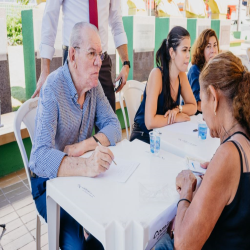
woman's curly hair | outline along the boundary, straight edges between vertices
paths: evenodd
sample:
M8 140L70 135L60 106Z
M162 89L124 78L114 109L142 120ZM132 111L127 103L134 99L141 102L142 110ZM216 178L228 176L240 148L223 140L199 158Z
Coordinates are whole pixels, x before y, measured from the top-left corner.
M214 30L212 29L205 29L199 36L192 47L191 55L192 55L191 63L194 65L194 64L198 66L201 71L206 63L204 55L204 51L209 42L210 37L215 37L217 42L218 50L219 52L219 44L218 39Z

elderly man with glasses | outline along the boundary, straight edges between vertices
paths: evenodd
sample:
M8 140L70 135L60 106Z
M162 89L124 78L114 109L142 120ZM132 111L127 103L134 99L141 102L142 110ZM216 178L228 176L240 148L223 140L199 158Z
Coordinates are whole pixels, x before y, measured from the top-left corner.
M31 172L31 176L32 194L39 212L47 221L46 200L46 181L53 178L65 176L81 176L94 177L107 170L115 156L106 146L114 145L121 140L121 131L120 124L107 99L99 82L98 77L103 58L101 42L98 31L94 25L82 22L76 24L72 30L67 63L49 75L41 90L36 117L36 123L34 139L29 165ZM60 237L60 245L61 249L103 249L102 245L91 235L86 242L85 240L82 226L61 208ZM99 132L95 136L103 146L99 146L92 136L93 126L95 125L99 128ZM87 159L77 157L92 149L95 152Z
M130 64L128 56L127 37L124 28L122 18L121 0L47 0L43 16L41 34L41 41L39 49L41 57L41 73L38 81L36 90L32 97L38 96L41 88L50 72L50 65L54 52L55 52L54 45L58 28L58 24L60 9L62 10L62 31L63 35L62 39L63 51L63 65L68 55L70 34L74 24L84 21L95 25L99 31L104 57L101 69L99 75L99 80L114 112L116 113L115 96L113 83L120 79L122 83L116 92L120 91L126 83L129 74ZM115 47L123 64L119 74L116 79L112 78L111 69L115 61L112 62L111 58L108 53L109 28L110 26Z

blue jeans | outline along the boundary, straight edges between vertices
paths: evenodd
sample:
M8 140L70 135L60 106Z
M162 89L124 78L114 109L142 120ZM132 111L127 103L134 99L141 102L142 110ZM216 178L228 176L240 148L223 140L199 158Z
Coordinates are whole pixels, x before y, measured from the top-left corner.
M174 239L171 239L169 235L170 234L165 233L167 234L164 234L160 240L159 240L155 246L155 250L173 250L174 248Z
M61 207L60 212L60 230L59 245L62 250L83 250L90 249L102 250L104 249L101 243L91 235L90 235L86 241L83 234L83 227L72 217L65 211ZM39 213L45 220L47 223L46 195L46 184L47 178L41 178L37 177L35 178L31 178L32 193L37 209Z

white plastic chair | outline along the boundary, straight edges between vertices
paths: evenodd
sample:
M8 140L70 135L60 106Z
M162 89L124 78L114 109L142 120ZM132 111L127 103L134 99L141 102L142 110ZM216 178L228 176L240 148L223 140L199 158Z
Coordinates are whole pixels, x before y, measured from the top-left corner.
M22 105L17 112L15 117L14 124L14 131L15 135L21 154L25 168L26 173L30 188L30 190L32 189L30 179L30 171L28 165L28 159L21 135L21 123L23 122L26 126L28 130L32 144L34 139L35 123L35 119L38 102L39 97L32 99L30 99L23 104ZM36 250L41 249L41 222L42 224L46 223L44 219L39 215L38 211L37 210L36 225Z
M123 88L119 93L119 100L124 120L126 129L127 139L129 140L131 133L135 115L140 105L141 101L141 96L142 96L145 89L145 84L135 80L129 80L131 81L127 81L126 85ZM123 103L123 99L124 100L127 108L129 120L130 127L130 131L128 133L128 125Z
M246 50L247 58L248 62L250 62L250 48L247 48Z

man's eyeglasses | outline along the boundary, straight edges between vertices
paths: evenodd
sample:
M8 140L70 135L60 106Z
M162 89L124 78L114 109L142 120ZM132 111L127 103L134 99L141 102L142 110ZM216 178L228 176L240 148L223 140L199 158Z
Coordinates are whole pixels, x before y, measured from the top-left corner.
M105 53L99 53L99 54L94 51L90 51L86 50L87 53L88 51L87 56L90 60L91 60L95 59L96 61L97 56L99 56L102 62L105 58ZM76 46L76 47L73 48L75 49L81 49L81 48Z

